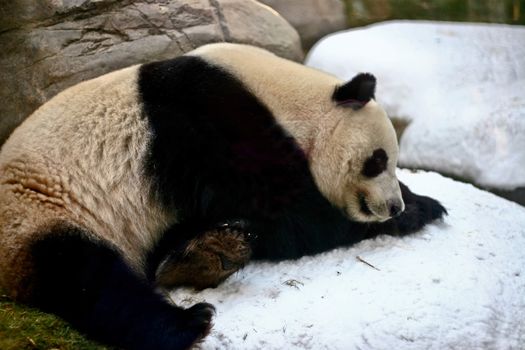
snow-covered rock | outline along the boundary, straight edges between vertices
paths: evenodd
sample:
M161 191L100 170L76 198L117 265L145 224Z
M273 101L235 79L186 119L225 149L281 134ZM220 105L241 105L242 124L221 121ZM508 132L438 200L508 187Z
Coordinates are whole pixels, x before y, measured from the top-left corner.
M307 60L308 65L319 68L345 79L351 78L356 72L367 71L374 73L378 79L377 98L385 107L391 116L407 119L412 122L401 139L400 166L431 169L468 179L482 186L509 190L525 186L525 27L521 26L478 24L461 24L406 21L402 22L388 22L360 29L346 31L326 37L313 48Z
M522 349L525 342L525 235L525 208L469 185L453 181L438 174L400 170L399 176L413 191L439 199L450 213L443 222L427 226L422 232L402 238L384 236L362 242L350 248L341 248L312 257L278 263L252 263L217 288L196 292L186 289L174 291L171 295L176 303L187 306L199 301L211 302L217 309L214 328L203 344L202 349L426 349ZM358 257L374 266L359 262Z

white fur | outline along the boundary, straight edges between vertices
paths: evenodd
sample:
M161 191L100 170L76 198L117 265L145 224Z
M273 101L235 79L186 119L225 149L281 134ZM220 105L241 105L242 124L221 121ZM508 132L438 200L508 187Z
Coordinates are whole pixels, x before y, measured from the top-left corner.
M383 221L391 217L386 202L396 200L402 204L400 189L395 174L398 155L398 147L394 129L383 108L372 100L359 110L337 106L332 99L333 90L344 82L329 74L281 58L265 50L244 45L219 43L205 46L193 51L190 55L197 55L226 69L241 80L270 110L286 130L291 133L308 155L310 167L317 184L325 196L333 203L341 208L345 208L350 216L360 221ZM365 160L378 148L382 148L387 152L389 159L388 168L385 173L374 179L367 179L360 174ZM371 218L360 213L357 192L366 193L367 204L375 215Z
M15 253L42 232L47 226L64 221L78 225L94 234L94 239L100 238L114 244L124 255L136 270L140 272L144 252L162 231L174 218L167 214L153 197L143 172L144 159L150 136L147 123L137 99L137 65L77 85L59 94L40 108L17 129L3 146L0 158L0 254L3 266L0 275L4 279L12 277L10 267L17 267L17 257Z

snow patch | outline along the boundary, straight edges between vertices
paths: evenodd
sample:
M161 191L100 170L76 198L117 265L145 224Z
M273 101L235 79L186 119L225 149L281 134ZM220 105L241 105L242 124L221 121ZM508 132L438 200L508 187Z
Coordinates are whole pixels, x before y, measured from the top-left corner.
M402 137L399 162L401 166L431 169L465 178L485 187L511 190L525 185L525 26L441 23L410 21L398 22L388 22L359 29L342 32L327 37L319 42L311 51L306 62L310 66L329 72L343 79L349 79L359 72L372 72L378 79L377 98L390 115L412 122Z
M364 241L350 248L341 248L311 257L277 263L252 263L216 288L197 292L182 288L170 294L178 305L189 306L202 300L216 305L217 313L212 332L202 345L203 349L448 349L520 349L525 343L525 324L522 319L525 309L525 249L525 208L468 185L450 180L435 173L401 171L398 177L415 192L431 196L441 201L450 214L444 221L430 225L419 233L401 238L386 236ZM374 268L361 261L357 257L371 264Z

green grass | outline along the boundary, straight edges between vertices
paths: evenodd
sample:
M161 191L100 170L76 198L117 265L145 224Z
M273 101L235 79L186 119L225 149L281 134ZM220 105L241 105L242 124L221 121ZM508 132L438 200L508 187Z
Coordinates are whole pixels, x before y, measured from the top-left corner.
M348 16L348 23L350 27L360 26L380 21L399 19L450 21L487 22L525 25L525 0L507 0L495 1L479 0L474 1L458 0L344 0Z
M62 320L52 315L44 313L40 311L14 302L10 300L0 290L0 349L5 350L22 350L26 349L51 350L102 350L111 349L88 340Z

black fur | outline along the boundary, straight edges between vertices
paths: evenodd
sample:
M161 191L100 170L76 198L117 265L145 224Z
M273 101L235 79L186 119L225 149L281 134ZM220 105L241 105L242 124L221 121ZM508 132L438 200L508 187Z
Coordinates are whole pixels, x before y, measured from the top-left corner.
M372 216L373 214L368 205L366 202L365 194L361 192L358 193L359 199L359 205L361 213L368 216Z
M32 254L36 270L30 283L35 291L32 304L46 311L52 312L68 321L78 329L97 340L128 349L186 349L197 341L209 331L213 307L208 304L198 304L187 310L171 305L153 291L153 287L140 279L130 269L117 252L106 244L87 239L88 235L81 230L73 227L63 226L54 228L32 246Z
M349 220L342 212L332 206L317 189L313 188L306 192L293 205L286 207L279 218L262 222L253 222L247 229L258 233L258 238L253 244L253 259L272 260L279 260L299 257L318 253L342 246L348 246L356 243L364 239L371 238L381 234L398 235L404 235L416 232L430 222L440 218L447 213L445 208L434 199L412 193L406 185L400 183L403 199L405 203L405 211L398 216L383 223L361 223Z
M339 105L348 106L354 109L358 109L362 107L374 97L376 84L376 79L371 73L360 73L348 82L336 88L333 94L332 98Z
M165 204L178 209L182 223L171 228L150 256L150 273L170 248L178 249L201 228L212 226L218 222L242 218L247 222L246 230L257 234L258 238L253 244L253 257L257 259L287 259L320 252L342 245L348 245L378 234L404 234L412 232L444 214L445 210L437 201L412 194L406 186L402 186L407 209L403 214L383 224L363 224L348 220L342 212L331 205L317 189L303 152L262 103L245 88L242 83L219 67L215 67L196 57L181 57L173 60L148 64L141 68L139 86L146 113L154 135L148 169L156 184L159 195ZM372 98L375 81L371 75L360 75L335 97L348 97L348 91L356 90L359 98Z
M292 203L298 194L312 184L305 155L292 138L280 127L267 108L261 103L237 80L218 67L212 66L200 58L187 56L143 66L140 73L139 86L145 110L151 124L153 139L147 170L154 179L159 196L166 205L175 209L182 221L195 223L200 226L236 218L260 216L264 218L280 213L283 207Z
M387 169L388 157L386 153L383 149L377 149L373 152L372 156L367 159L364 163L362 171L363 175L370 178L377 176Z

